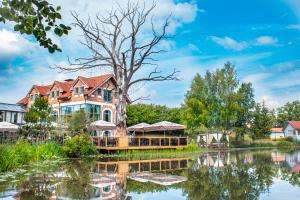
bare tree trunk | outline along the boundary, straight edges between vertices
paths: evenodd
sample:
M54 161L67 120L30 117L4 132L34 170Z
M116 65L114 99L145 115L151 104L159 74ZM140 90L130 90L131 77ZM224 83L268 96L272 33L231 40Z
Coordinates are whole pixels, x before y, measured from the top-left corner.
M69 61L71 67L56 66L63 71L75 71L103 67L111 67L117 84L116 89L116 96L117 100L116 104L117 114L116 119L117 129L117 135L121 136L126 135L126 109L128 104L145 98L141 97L133 101L129 101L128 91L135 85L142 82L155 81L178 80L176 76L178 71L174 70L171 74L161 75L161 71L157 69L154 56L165 51L162 49L158 49L161 41L172 37L167 35L166 30L169 24L169 16L159 31L155 31L154 23L151 17L152 31L152 37L147 39L142 37L142 28L150 14L155 7L155 3L147 9L145 4L134 3L129 0L126 6L116 5L116 9L111 11L105 16L96 16L94 22L90 19L85 22L79 18L78 14L72 13L75 20L74 25L78 27L82 30L85 39L82 43L90 50L90 56L82 58L76 58L74 63ZM135 79L134 75L145 66L150 67L156 66L148 75Z

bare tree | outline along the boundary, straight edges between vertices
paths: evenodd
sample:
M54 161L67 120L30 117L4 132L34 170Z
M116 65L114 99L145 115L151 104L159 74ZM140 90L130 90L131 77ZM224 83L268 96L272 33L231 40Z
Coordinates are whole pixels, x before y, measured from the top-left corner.
M89 19L85 21L79 18L78 13L72 13L75 20L75 26L79 27L82 31L85 39L82 43L90 50L90 57L77 58L74 62L69 61L71 67L66 68L58 66L61 70L73 71L84 70L99 67L111 67L115 77L117 84L116 92L117 102L116 106L117 110L117 120L118 134L122 135L126 134L126 109L128 105L128 90L140 82L155 81L178 80L176 74L179 72L175 70L171 73L167 75L162 75L155 64L155 60L154 56L165 51L158 46L162 41L171 37L166 31L171 17L166 18L159 32L155 30L153 17L150 18L152 33L151 40L139 41L144 39L139 38L142 33L143 29L147 24L150 14L156 6L154 2L150 8L146 8L146 4L134 3L128 1L127 6L123 7L119 5L105 16L101 16L97 15L94 20ZM145 77L139 78L133 76L145 66L154 68Z

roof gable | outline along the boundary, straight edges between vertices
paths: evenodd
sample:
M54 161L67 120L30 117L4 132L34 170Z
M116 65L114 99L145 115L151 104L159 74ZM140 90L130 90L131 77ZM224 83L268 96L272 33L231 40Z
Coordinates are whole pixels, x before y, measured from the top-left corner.
M300 121L288 121L288 125L289 124L295 129L300 129Z

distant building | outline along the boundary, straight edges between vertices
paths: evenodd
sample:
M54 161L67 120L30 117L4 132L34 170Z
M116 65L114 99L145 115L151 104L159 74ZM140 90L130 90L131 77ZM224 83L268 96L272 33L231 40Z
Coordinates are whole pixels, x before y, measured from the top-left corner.
M284 129L284 133L285 137L292 137L297 140L300 140L300 121L288 121L288 123L287 125Z
M0 103L0 122L7 122L12 123L18 125L24 124L24 115L25 111L21 106L14 104L4 103Z
M271 139L275 139L284 138L285 137L284 133L283 128L272 128L271 131L270 137Z

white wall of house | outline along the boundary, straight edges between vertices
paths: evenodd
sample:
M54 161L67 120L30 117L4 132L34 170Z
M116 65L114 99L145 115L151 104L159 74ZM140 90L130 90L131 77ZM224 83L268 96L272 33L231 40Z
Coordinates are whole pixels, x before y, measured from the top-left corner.
M285 137L292 137L297 140L300 140L300 132L292 127L289 123L286 128L284 130Z
M276 133L274 132L270 134L270 138L273 139L277 139L286 137L285 136L285 134L283 133Z

